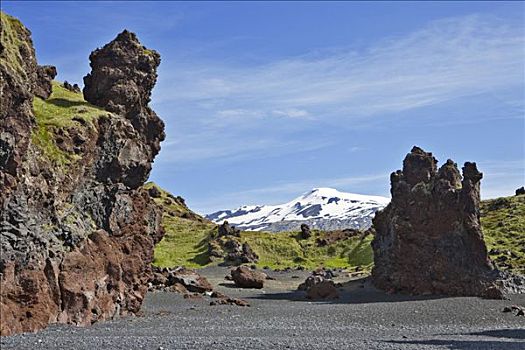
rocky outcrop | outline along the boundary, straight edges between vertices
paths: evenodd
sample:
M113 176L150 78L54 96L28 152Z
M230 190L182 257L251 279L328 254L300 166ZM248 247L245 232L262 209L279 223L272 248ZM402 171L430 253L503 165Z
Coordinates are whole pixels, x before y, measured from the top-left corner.
M311 237L312 235L310 228L307 224L301 224L300 228L301 232L300 235L301 239L307 239Z
M37 66L35 53L29 31L16 19L2 12L1 19L0 64L0 96L1 100L0 117L0 206L4 207L5 200L19 181L21 164L28 151L30 143L31 131L35 123L32 112L33 91L37 80Z
M75 108L73 115L60 115L62 126L47 124L33 113L33 98L36 93L45 97L49 92L48 78L54 74L50 69L38 68L29 32L18 20L3 14L0 59L0 88L2 104L0 124L0 233L2 254L0 260L1 301L0 308L2 319L0 333L4 335L37 330L55 322L82 325L138 312L150 278L154 244L162 238L161 213L148 194L141 186L148 175L154 158L164 137L162 121L148 108L149 96L155 80L160 55L142 47L134 35L125 31L112 42L91 55L93 71L87 81L87 89L104 95L105 99L89 97L100 109L82 101L80 94L76 100L50 101L66 108ZM111 67L102 68L104 59L111 61ZM121 79L113 79L117 70ZM92 114L84 116L85 109Z
M339 299L339 292L336 285L332 279L335 276L331 270L326 270L322 268L319 268L313 271L311 275L307 277L305 281L298 286L298 290L306 292L306 297L313 300L334 299Z
M79 85L75 83L76 84L71 84L67 81L64 81L62 85L64 88L72 92L76 93L80 93L81 91Z
M246 266L241 266L231 271L231 277L237 287L242 288L252 288L259 289L263 288L265 279L268 277L264 273L253 270Z
M224 221L222 225L218 226L218 237L232 236L236 237L240 237L240 230L229 224L228 221Z
M255 263L258 261L259 257L246 242L242 243L234 236L224 236L208 241L208 253L211 262L217 259L223 259L222 265L229 266L238 266L242 264Z
M478 171L475 163L465 162L462 178L454 161L449 160L438 170L435 157L415 146L403 161L403 171L399 170L391 174L391 189L392 201L385 209L377 213L373 221L376 234L373 243L375 265L372 272L373 283L379 288L390 291L401 291L416 294L439 294L463 296L479 296L493 298L501 298L507 293L519 292L525 290L525 283L521 277L511 276L495 269L488 256L479 220L480 182L483 174Z
M157 76L156 70L160 62L160 56L156 51L148 49L141 45L134 33L124 30L111 42L103 47L91 53L90 57L92 72L83 78L85 86L83 90L85 98L88 102L126 118L136 130L140 130L139 138L135 140L127 140L124 154L117 155L115 144L103 144L104 151L113 156L119 158L120 162L113 164L106 163L98 174L99 180L108 180L114 182L121 182L135 189L146 181L151 169L151 159L160 151L160 143L164 138L164 123L148 105ZM129 156L124 160L123 155ZM114 157L108 157L109 161Z
M34 95L44 99L48 99L52 92L52 80L56 77L57 73L56 67L47 65L48 66L37 66L37 80L34 89Z
M521 187L517 189L516 188L515 194L516 196L521 195L525 195L525 187L521 186L523 187Z

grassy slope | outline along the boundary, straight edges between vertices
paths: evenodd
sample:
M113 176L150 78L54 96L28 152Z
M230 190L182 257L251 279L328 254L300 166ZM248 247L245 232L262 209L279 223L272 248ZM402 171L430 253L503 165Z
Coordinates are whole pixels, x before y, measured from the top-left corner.
M78 93L72 92L64 88L60 83L53 81L52 94L46 101L36 96L33 101L33 109L37 125L32 134L32 142L39 147L47 158L61 165L66 165L79 158L77 155L66 152L62 150L56 145L54 133L55 130L67 131L69 128L82 127L93 127L93 120L102 115L107 115L110 113L102 109L92 105L84 100L82 93ZM79 121L83 121L83 126Z
M263 232L241 232L241 242L247 242L260 257L257 265L261 267L268 266L274 268L280 268L302 266L312 269L319 266L336 267L360 266L366 269L371 266L373 259L370 247L371 235L362 240L358 237L338 242L328 247L317 247L315 240L321 233L314 230L312 238L305 240L297 239L298 233L294 232L271 233ZM187 207L183 207L171 199L169 194L161 189L161 197L153 199L163 207L163 223L166 233L164 239L156 246L154 264L158 266L169 266L184 265L190 267L202 267L208 265L207 243L217 230L217 225L205 220L199 221L185 219L180 216L186 212L191 212ZM146 189L154 185L147 184Z
M4 49L4 53L0 57L1 64L22 77L26 78L26 73L23 67L23 61L20 51L30 52L31 48L28 41L21 40L18 34L24 32L24 27L19 20L7 14L2 11L0 14L1 27L2 29L0 37L1 42Z
M513 267L512 270L525 275L525 194L520 196L504 197L496 199L484 201L481 206L481 221L486 242L488 249L498 249L506 255ZM508 251L514 253L516 257L507 256ZM502 254L490 255L493 259Z
M269 233L265 232L241 232L241 241L249 243L252 248L260 257L258 267L268 266L275 268L280 268L302 266L309 269L321 266L334 268L360 266L366 270L371 268L373 261L373 256L370 244L372 236L367 236L362 240L357 237L336 243L327 247L317 247L315 240L321 233L314 230L314 235L308 240L297 239L298 232ZM489 249L496 248L502 251L513 251L519 258L509 258L516 272L525 273L525 196L519 196L482 202L482 223L486 241ZM216 231L216 225L210 222L198 222L170 215L164 214L164 226L166 230L166 237L156 246L154 263L159 266L169 266L184 265L197 268L208 265L207 242ZM162 197L155 200L169 209L164 202L168 194L162 190ZM498 206L492 204L498 200L505 204ZM181 211L190 209L178 207L174 209Z

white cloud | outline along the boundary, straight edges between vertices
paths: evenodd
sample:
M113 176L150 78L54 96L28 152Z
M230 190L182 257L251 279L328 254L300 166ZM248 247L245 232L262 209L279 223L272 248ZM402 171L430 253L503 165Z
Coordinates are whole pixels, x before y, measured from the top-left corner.
M506 95L498 97L498 91L523 91L524 71L524 38L520 27L494 17L473 15L436 21L413 33L372 43L364 49L342 48L316 52L258 65L244 65L221 62L202 62L192 57L164 67L154 94L155 109L164 108L177 117L173 124L184 122L184 132L169 132L167 137L183 137L184 149L217 148L217 152L209 152L210 157L238 157L239 153L248 152L262 144L272 144L275 152L290 152L286 147L290 136L287 131L310 127L314 121L330 126L357 125L377 122L377 118L402 117L405 111L488 93L503 101ZM468 116L451 120L439 120L444 123L468 122ZM523 102L519 102L511 113L523 114ZM257 142L250 147L255 134ZM219 148L213 143L222 140Z

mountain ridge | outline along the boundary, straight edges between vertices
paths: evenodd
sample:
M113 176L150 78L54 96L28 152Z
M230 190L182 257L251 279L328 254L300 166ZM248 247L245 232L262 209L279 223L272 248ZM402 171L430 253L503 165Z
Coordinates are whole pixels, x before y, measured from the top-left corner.
M371 220L376 211L382 209L389 203L390 199L386 197L366 195L344 192L328 187L315 188L288 202L276 205L246 205L230 210L222 210L204 216L209 220L219 224L225 220L241 229L249 231L266 231L277 232L293 230L297 230L301 224L305 223L314 228L324 230L331 230L348 228L359 229L368 229L371 225Z

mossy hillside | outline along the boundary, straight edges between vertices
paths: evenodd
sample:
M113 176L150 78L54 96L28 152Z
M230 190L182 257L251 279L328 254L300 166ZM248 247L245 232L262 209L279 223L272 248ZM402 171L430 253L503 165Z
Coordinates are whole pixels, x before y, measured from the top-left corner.
M57 146L56 139L56 130L60 130L67 133L71 128L75 129L84 128L93 128L95 119L103 115L109 115L110 113L101 108L92 105L84 100L82 93L73 92L64 88L59 82L53 81L52 86L52 93L47 100L35 97L33 101L33 109L37 125L32 134L32 142L41 149L44 155L50 160L59 165L67 165L80 158L78 155L64 151Z
M313 236L306 240L300 239L298 232L286 232L276 233L243 231L239 239L241 243L248 243L253 250L259 255L258 267L284 268L301 266L310 269L322 266L330 268L345 268L359 266L365 270L371 268L373 260L372 250L370 249L371 235L364 238L355 237L340 241L329 246L319 247L314 240L323 233L314 231ZM211 265L208 253L208 242L215 237L217 230L217 225L210 223L204 223L176 217L163 215L163 223L166 233L162 241L156 246L154 264L163 267L169 267L182 265L195 268Z
M371 267L373 256L370 246L372 236L367 236L363 238L355 237L337 242L329 246L319 247L315 241L323 233L314 230L312 237L306 240L300 239L298 232L283 232L279 233L257 232L241 232L240 242L247 242L260 257L258 267L268 266L274 268L281 268L302 266L311 269L321 266L332 268L339 268L360 266L365 269ZM184 205L174 196L153 183L149 183L144 186L147 190L155 186L161 195L153 200L163 209L163 226L166 232L162 241L158 243L155 249L154 264L163 267L169 267L182 265L194 268L210 265L208 251L208 242L217 236L217 225L208 221L194 213Z
M486 243L489 250L494 249L501 253L491 255L491 259L495 260L504 255L505 262L512 266L511 270L525 275L525 194L520 196L504 197L481 202L481 222ZM507 267L499 266L504 269Z
M27 78L27 74L24 68L24 62L21 53L22 52L28 53L32 51L31 43L26 40L28 39L25 35L28 31L19 20L1 11L0 12L1 31L0 36L1 43L4 48L4 52L0 56L1 65L8 68L14 73L26 79Z
M160 195L159 197L153 198L156 204L163 209L163 213L167 214L167 217L177 217L184 218L197 219L197 221L206 221L206 219L190 210L185 204L183 199L181 197L177 197L159 187L159 186L152 182L147 182L143 187L148 190L152 189L154 187L159 191Z

